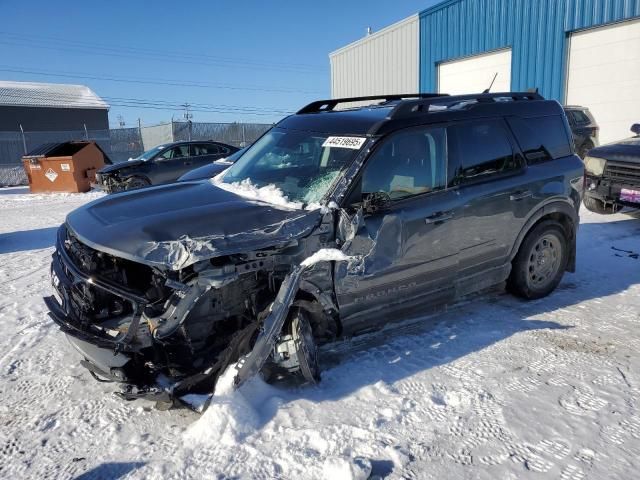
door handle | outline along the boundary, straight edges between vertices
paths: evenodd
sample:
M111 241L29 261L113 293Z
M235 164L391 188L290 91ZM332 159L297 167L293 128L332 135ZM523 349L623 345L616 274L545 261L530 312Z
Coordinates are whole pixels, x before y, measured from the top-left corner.
M184 165L192 165L192 162L190 161L186 161L185 160Z
M513 201L518 201L533 196L532 192L527 190L528 191L518 191L510 195L510 200Z
M453 218L453 212L449 211L445 212L438 212L425 218L425 222L427 225L432 224L440 224L444 222Z

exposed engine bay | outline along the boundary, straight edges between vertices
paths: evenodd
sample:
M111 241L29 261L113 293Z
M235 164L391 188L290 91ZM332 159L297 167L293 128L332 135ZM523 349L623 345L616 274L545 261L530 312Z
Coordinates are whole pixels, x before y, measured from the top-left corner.
M179 270L165 269L120 258L87 246L64 224L58 232L57 248L52 261L52 281L56 295L45 299L51 316L67 335L72 344L84 357L82 363L98 381L122 382L123 388L119 394L126 399L145 398L171 404L188 393L212 394L218 377L229 365L238 362L237 385L261 370L273 375L279 372L297 373L302 380L312 382L318 379L316 344L333 340L339 333L337 310L331 295L332 271L328 263L314 265L312 278L303 278L304 267L298 266L309 248L318 249L320 238L306 239L305 249L296 240L286 246L202 260Z

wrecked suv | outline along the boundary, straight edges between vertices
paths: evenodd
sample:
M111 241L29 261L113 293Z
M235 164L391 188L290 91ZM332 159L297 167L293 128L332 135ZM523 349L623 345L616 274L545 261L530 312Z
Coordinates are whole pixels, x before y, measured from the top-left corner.
M583 183L583 164L572 150L571 133L561 106L532 92L456 96L418 94L317 101L281 121L249 148L232 167L211 180L180 183L113 195L92 202L70 213L59 232L51 270L55 295L45 299L52 317L82 356L82 363L97 379L123 383L122 397L174 402L191 393L211 394L222 371L233 365L236 386L260 371L272 377L288 372L312 383L319 379L318 345L378 328L391 319L419 317L434 307L504 282L512 292L529 299L544 297L557 286L565 270L574 271L578 214ZM369 102L368 106L350 107L350 102Z

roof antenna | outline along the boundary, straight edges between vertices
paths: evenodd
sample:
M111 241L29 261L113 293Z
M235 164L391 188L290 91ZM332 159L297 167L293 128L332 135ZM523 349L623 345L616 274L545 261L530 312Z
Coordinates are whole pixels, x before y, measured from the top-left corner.
M498 72L496 72L488 88L481 93L486 94L490 93L490 91L498 75Z

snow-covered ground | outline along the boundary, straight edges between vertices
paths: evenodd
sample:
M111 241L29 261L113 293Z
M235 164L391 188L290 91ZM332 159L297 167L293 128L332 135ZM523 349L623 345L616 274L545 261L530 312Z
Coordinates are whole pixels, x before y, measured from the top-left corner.
M582 212L577 274L567 274L557 292L542 301L524 302L500 293L469 301L443 314L336 347L326 354L322 383L315 387L270 386L257 379L235 392L225 386L202 417L188 410L157 411L147 402L124 402L111 394L113 385L96 383L78 363L78 357L47 316L41 297L49 292L48 268L55 230L69 211L100 194L29 195L24 188L0 189L0 478L8 478L195 478L354 478L513 479L557 478L564 480L619 478L638 478L640 435L640 258L624 251L640 252L640 214L628 213L605 217Z

